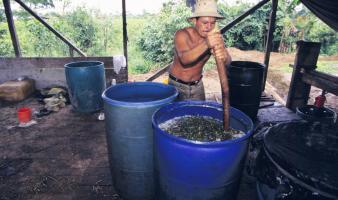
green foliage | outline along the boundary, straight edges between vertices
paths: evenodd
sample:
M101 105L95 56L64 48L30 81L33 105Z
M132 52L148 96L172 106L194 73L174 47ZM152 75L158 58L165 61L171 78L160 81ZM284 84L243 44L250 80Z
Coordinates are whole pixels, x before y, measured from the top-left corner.
M11 56L13 54L12 45L9 33L7 24L5 23L1 23L0 21L0 53L0 57L3 56Z
M169 2L164 4L158 16L154 16L151 20L150 18L148 22L145 26L139 39L137 43L144 54L145 60L150 60L157 63L168 63L172 59L173 55L173 38L176 31L185 27L189 26L187 19L191 14L190 9L185 6L184 2L177 3Z
M162 66L170 61L173 55L173 38L176 30L192 25L186 20L191 14L190 9L185 6L185 1L168 0L157 15L146 13L140 16L127 15L128 43L128 65L130 73L146 73L154 67ZM104 15L98 11L90 11L84 8L78 8L68 13L47 13L42 16L46 21L89 56L109 56L123 54L122 16ZM288 49L282 52L291 52L295 50L295 42L300 39L314 41L318 41L322 43L321 53L329 55L337 54L337 33L322 22L304 7L299 7L296 12L294 8L299 5L299 0L279 1L274 39L275 51L280 44ZM59 39L46 28L22 10L14 11L15 24L23 56L69 56L69 48ZM270 3L258 10L224 34L226 45L246 50L263 50L266 37L267 19L271 10ZM15 56L2 4L0 2L0 56ZM251 5L239 3L234 6L219 4L219 12L226 18L218 24L221 28L251 7ZM34 8L39 7L52 7L55 1L49 0L26 0L25 3ZM213 58L207 64L206 69L214 67ZM69 4L70 0L61 0L65 5Z
M0 8L0 23L5 21L6 19L4 10L1 6Z
M83 8L77 8L77 9L73 11L74 12L68 14L64 17L68 25L68 28L72 28L72 32L68 29L67 32L72 34L68 35L75 41L79 48L86 52L87 51L95 46L96 38L96 33L98 33L98 30L97 23L95 23L93 15L91 15L88 11Z
M305 40L313 41L317 42L321 42L321 53L323 54L332 55L338 52L338 33L336 32L318 19L314 19L306 35Z
M257 10L251 15L231 29L224 34L225 41L228 46L233 46L238 48L242 50L264 50L266 39L265 35L267 34L268 19L271 8L270 3ZM233 20L240 15L246 10L250 8L249 4L241 3L231 7L223 5L219 5L219 11L224 17L225 15L225 20L221 22L222 27ZM280 33L282 30L282 26L279 22L279 19L283 17L282 14L284 13L277 13L277 22L275 28L274 42L278 44L279 39L280 41Z

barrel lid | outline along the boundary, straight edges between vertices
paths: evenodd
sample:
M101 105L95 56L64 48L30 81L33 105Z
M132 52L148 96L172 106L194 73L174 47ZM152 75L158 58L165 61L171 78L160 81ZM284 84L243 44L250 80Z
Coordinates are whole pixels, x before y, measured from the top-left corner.
M266 150L273 160L277 164L290 174L313 188L316 188L320 191L324 191L338 196L338 129L337 125L330 125L317 123L299 122L291 122L287 123L281 123L270 128L265 135L264 140L264 145Z

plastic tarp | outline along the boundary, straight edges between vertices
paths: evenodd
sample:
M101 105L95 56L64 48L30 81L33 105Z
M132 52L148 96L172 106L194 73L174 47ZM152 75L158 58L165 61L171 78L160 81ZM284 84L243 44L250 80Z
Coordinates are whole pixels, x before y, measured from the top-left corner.
M310 10L319 18L329 26L335 30L336 31L338 31L338 1L336 0L299 0Z

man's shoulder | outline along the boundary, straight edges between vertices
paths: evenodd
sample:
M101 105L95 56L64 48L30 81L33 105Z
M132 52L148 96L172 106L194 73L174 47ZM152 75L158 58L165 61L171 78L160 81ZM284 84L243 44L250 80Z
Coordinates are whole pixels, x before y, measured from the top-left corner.
M175 36L176 37L190 37L193 30L193 28L191 27L185 27L187 28L180 29L176 31Z

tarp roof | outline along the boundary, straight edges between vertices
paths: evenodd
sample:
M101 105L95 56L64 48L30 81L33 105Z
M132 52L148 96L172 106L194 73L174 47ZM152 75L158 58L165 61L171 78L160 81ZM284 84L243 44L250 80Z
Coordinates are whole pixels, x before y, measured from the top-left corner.
M336 31L338 31L338 1L336 0L299 0L310 10L319 18L329 26L335 30Z

